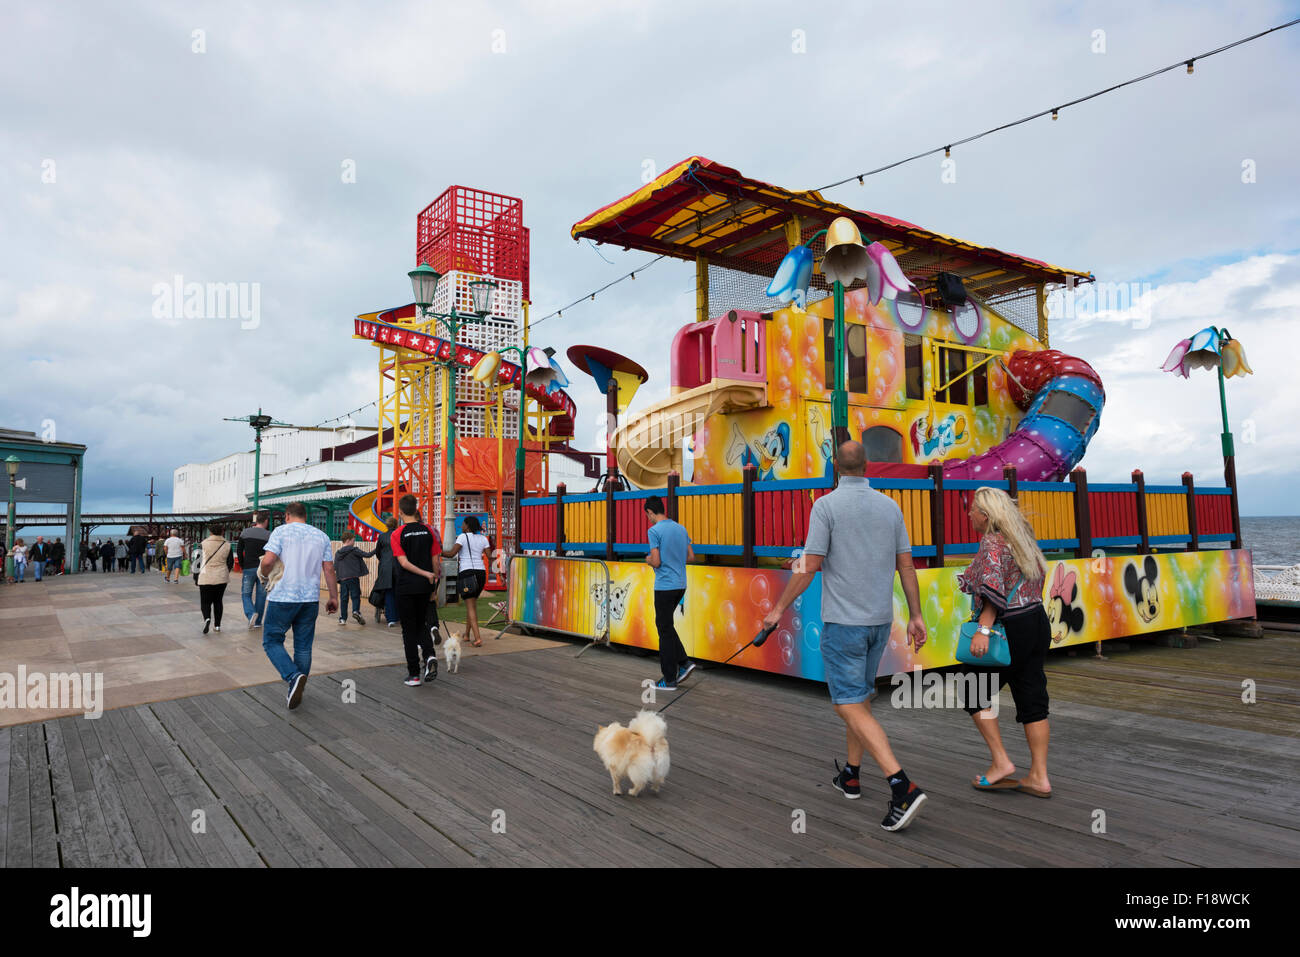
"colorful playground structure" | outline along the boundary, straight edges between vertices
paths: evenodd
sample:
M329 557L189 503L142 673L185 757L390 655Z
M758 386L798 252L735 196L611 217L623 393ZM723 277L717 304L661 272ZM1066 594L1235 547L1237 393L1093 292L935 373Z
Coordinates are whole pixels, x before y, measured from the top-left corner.
M895 632L880 674L951 664L959 628L969 609L954 580L979 543L967 519L966 498L979 485L999 486L1017 498L1050 561L1044 597L1057 647L1255 615L1250 553L1243 549L1232 460L1223 486L1197 486L1187 473L1177 485L1148 485L1139 470L1122 482L1091 484L1079 463L1100 422L1106 392L1089 363L1049 348L1046 304L1050 289L1092 281L1093 276L932 232L913 224L760 182L701 157L693 157L574 225L571 235L695 262L697 313L671 340L671 396L629 416L610 440L618 480L593 493L538 495L523 499L519 550L509 574L509 618L521 624L642 647L655 647L643 499L656 493L687 529L704 564L691 566L677 629L691 657L722 662L752 637L779 594L802 545L812 502L834 486L836 375L846 411L839 433L867 446L872 485L897 501L909 528L930 640L918 654L905 640L903 595L895 591ZM791 608L772 642L736 658L737 665L821 679L819 588L813 587ZM865 288L847 288L837 316L834 283L813 262L827 262L824 235L844 218L864 236L873 265Z
M571 398L561 389L534 382L520 365L503 361L486 377L471 374L484 358L504 349L527 350L528 232L522 221L521 199L453 185L417 217L417 263L428 265L439 279L429 310L411 304L356 316L352 338L372 342L378 356L380 453L376 488L354 499L348 525L367 541L379 535L401 494L414 494L423 517L436 526L442 521L454 465L454 512L457 531L464 516L476 515L495 544L513 551L515 543L515 512L520 492L536 494L547 489L547 455L526 456L521 482L516 482L516 452L522 438L525 449L585 457L570 447L576 409ZM492 285L487 308L480 309L472 295L474 285ZM456 324L455 315L472 321Z

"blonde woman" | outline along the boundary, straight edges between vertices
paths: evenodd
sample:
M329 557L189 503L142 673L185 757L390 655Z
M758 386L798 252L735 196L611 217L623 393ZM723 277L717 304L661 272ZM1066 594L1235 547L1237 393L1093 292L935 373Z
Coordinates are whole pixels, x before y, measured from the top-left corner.
M981 626L971 643L972 655L981 656L987 651L991 626L997 621L1005 630L1010 652L1010 665L1004 668L976 669L982 683L990 675L999 688L1008 683L1017 711L1015 720L1023 725L1032 758L1028 774L1016 780L1016 770L1003 745L995 712L988 708L966 707L993 758L987 771L971 782L979 790L1012 789L1043 798L1052 796L1046 765L1049 739L1048 696L1044 665L1051 638L1050 624L1041 602L1047 565L1030 526L1006 492L985 486L974 491L969 510L972 527L982 536L976 557L958 578L960 590L971 595L973 613ZM981 695L992 694L991 684L979 684Z

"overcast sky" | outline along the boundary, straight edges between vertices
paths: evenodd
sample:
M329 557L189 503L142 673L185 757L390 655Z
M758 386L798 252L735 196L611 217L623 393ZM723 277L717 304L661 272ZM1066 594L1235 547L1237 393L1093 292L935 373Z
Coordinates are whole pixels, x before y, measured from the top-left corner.
M642 174L697 153L786 188L812 188L1043 109L1300 16L1300 3L962 3L427 3L9 3L0 16L0 390L0 425L39 432L52 421L59 440L86 444L85 510L144 509L151 474L168 509L173 468L251 447L249 428L221 420L263 409L287 423L314 425L378 397L373 348L349 339L355 314L409 302L416 212L452 183L521 196L530 229L534 318L552 311L650 258L570 240L571 224L640 185ZM1226 325L1243 344L1256 375L1227 384L1246 514L1300 514L1300 399L1294 355L1300 286L1300 26L1132 87L954 150L956 183L943 183L937 157L829 191L828 197L954 236L1094 273L1100 282L1139 290L1134 308L1054 319L1051 343L1094 364L1107 386L1102 426L1084 461L1091 481L1118 481L1140 466L1152 482L1221 483L1217 381L1204 371L1185 381L1158 370L1173 344L1209 324ZM538 327L538 344L599 343L633 355L652 373L637 406L666 393L669 338L693 313L693 268L669 260ZM184 281L256 285L257 321L159 316L155 286ZM603 400L573 373L581 444L589 448Z

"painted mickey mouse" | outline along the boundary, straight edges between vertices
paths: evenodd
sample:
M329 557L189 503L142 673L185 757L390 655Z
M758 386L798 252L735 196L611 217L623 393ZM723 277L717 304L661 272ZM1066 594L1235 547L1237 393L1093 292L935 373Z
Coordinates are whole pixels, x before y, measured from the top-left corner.
M1147 555L1143 563L1143 574L1139 575L1136 563L1129 564L1125 569L1124 578L1125 589L1133 599L1138 613L1144 622L1149 623L1155 619L1159 611L1158 604L1158 595L1155 584L1158 573L1158 564L1153 556Z

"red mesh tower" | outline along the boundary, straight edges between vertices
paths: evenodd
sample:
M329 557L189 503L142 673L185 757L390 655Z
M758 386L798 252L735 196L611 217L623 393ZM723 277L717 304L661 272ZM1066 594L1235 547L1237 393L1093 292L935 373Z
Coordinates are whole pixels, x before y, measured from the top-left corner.
M441 273L457 270L522 282L524 299L529 297L528 261L529 257L529 232L522 222L522 199L453 185L419 213L417 219L417 264L426 262Z

